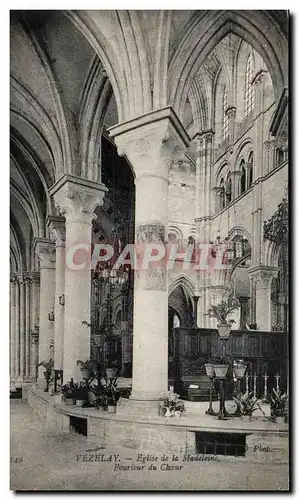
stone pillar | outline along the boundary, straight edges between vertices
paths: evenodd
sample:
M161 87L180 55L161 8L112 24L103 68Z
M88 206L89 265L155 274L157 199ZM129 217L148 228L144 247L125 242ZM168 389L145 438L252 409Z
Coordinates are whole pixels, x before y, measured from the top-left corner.
M26 310L25 319L25 380L30 382L30 324L31 311L30 302L30 274L26 272L25 281L25 312Z
M36 325L35 329L31 332L31 341L32 345L31 356L31 375L33 380L36 381L37 375L38 354L39 334L39 327Z
M241 180L242 172L237 170L231 172L232 182L232 200L240 196L241 192Z
M229 120L229 145L232 147L234 145L235 139L235 125L236 111L236 107L232 106L226 110L226 114Z
M278 272L278 268L273 267L269 266L260 265L249 268L248 272L249 276L254 278L256 285L255 284L256 294L256 317L257 329L264 331L271 331L271 283L273 278L277 277Z
M102 205L104 195L107 190L103 184L68 175L65 175L51 188L50 192L61 215L65 217L66 234L65 239L65 281L64 292L65 298L64 315L63 366L65 383L73 377L75 381L81 379L80 369L77 365L77 360L85 360L90 357L90 329L81 324L84 321L90 324L91 291L91 274L90 263L91 241L91 227L95 208ZM77 259L78 252L79 244L81 249L79 257Z
M255 312L256 306L256 294L255 283L255 279L252 275L250 278L250 303L249 320L251 325L255 324L256 322L256 316Z
M55 319L54 346L54 370L63 370L63 347L64 325L64 313L65 309L64 305L59 302L65 300L65 219L61 217L48 216L47 224L55 238L56 244L56 262L55 285L55 305L54 309Z
M17 379L20 375L20 290L19 286L18 277L16 278L15 287L15 376Z
M120 155L126 154L135 171L136 196L135 229L135 241L145 249L150 242L158 242L163 249L167 233L168 211L168 176L175 152L184 151L190 140L180 122L170 107L165 109L153 112L127 123L118 125L110 129L110 135L115 139ZM167 271L162 264L159 269L149 266L143 270L135 270L134 289L133 361L133 374L131 399L139 401L157 401L168 387L168 304ZM137 403L134 407L144 408L144 404Z
M15 361L16 353L16 325L15 321L16 315L16 288L17 284L15 275L11 275L10 278L10 375L13 379L16 375L16 365Z
M40 260L40 302L39 325L39 362L48 361L50 357L50 343L54 336L54 322L49 320L49 314L53 309L54 305L55 283L55 245L51 240L36 238L34 248ZM44 367L39 367L38 379L43 382L45 377L43 375Z
M18 277L20 292L20 348L20 353L19 351L20 359L20 376L23 380L25 373L25 327L26 329L25 320L25 282L24 275L20 274Z

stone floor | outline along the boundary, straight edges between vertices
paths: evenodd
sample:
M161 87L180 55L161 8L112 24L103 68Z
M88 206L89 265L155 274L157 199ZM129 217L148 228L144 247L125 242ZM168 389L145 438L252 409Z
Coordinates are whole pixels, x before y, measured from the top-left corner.
M82 491L86 490L109 491L135 490L140 491L241 490L259 490L265 491L288 490L288 464L249 463L235 457L215 457L210 461L182 461L183 456L176 459L171 455L140 455L138 451L121 448L101 449L97 442L77 434L59 434L47 427L35 412L22 400L11 400L11 473L10 482L12 490L63 490Z

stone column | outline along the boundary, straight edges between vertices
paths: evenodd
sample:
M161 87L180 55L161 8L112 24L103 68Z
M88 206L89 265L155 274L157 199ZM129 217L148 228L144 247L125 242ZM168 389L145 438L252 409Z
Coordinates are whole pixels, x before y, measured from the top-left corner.
M11 275L10 278L10 377L14 378L16 374L15 366L16 346L16 330L15 326L16 326L15 322L16 314L16 279L15 275Z
M16 277L15 288L15 376L17 379L20 375L20 290L19 286L18 277Z
M64 313L65 309L64 305L59 302L65 300L65 219L62 217L49 216L47 222L49 228L55 238L56 244L56 263L55 286L55 305L54 309L55 319L54 346L54 370L63 370L63 347L64 325Z
M278 272L278 268L262 265L254 266L248 269L249 276L254 278L256 285L255 284L256 294L256 317L257 329L264 331L271 331L271 283L273 278L277 276Z
M54 336L54 322L49 320L49 314L52 310L54 306L55 284L55 244L50 240L46 239L36 238L34 248L40 260L40 303L39 326L39 362L48 361L50 357L50 343ZM44 382L44 375L43 377L44 368L39 366L38 380Z
M232 147L234 145L235 139L235 125L236 111L236 107L232 106L226 110L226 114L229 120L229 145Z
M91 274L90 263L91 241L91 227L95 208L102 205L104 195L107 190L103 184L68 175L64 175L51 189L50 192L61 215L65 217L66 234L65 239L65 282L64 293L65 297L64 316L63 365L65 383L73 377L75 381L81 379L80 369L77 365L77 360L85 360L90 357L90 330L82 322L90 323L91 292Z
M30 302L30 274L26 272L25 279L25 309L26 313L25 318L25 380L28 381L30 380L30 320L32 312L31 313Z
M36 381L37 375L38 354L39 334L39 328L37 325L34 330L31 333L31 341L32 345L31 356L31 375L33 380Z
M156 242L163 248L167 233L168 211L168 175L175 153L184 150L189 143L189 138L175 114L171 108L165 108L126 123L110 128L110 135L115 139L120 155L126 154L135 171L136 196L135 229L135 241L146 251L147 243ZM168 305L167 272L164 264L157 268L149 266L143 270L135 270L134 291L133 359L133 374L131 399L139 401L157 401L168 387ZM141 409L145 405L137 403ZM158 406L153 405L156 412Z
M25 327L26 329L25 320L25 282L24 275L20 274L18 277L20 292L20 348L20 376L23 380L25 373Z
M231 172L232 182L232 200L238 197L241 193L241 180L242 172L238 170L236 170Z

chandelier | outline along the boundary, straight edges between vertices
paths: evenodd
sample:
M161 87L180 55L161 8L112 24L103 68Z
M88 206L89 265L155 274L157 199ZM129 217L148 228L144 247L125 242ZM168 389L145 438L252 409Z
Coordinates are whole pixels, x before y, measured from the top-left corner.
M288 233L289 235L288 226L289 215L288 210L288 189L286 186L284 195L282 200L273 216L269 220L265 221L263 226L264 232L264 238L269 240L273 242L284 244L288 242Z

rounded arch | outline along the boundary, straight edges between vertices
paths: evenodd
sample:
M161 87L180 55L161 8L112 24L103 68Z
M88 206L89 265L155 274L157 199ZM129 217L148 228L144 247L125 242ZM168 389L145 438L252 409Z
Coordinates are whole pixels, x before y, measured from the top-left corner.
M203 14L195 13L189 21L185 36L170 64L169 77L171 84L169 91L169 98L179 116L182 116L184 104L192 81L204 60L223 38L231 32L236 34L252 46L262 57L271 75L277 103L284 87L288 87L288 64L287 60L288 46L287 38L270 12L262 11L238 11L207 11ZM202 34L199 40L198 33ZM265 26L270 26L266 30Z

